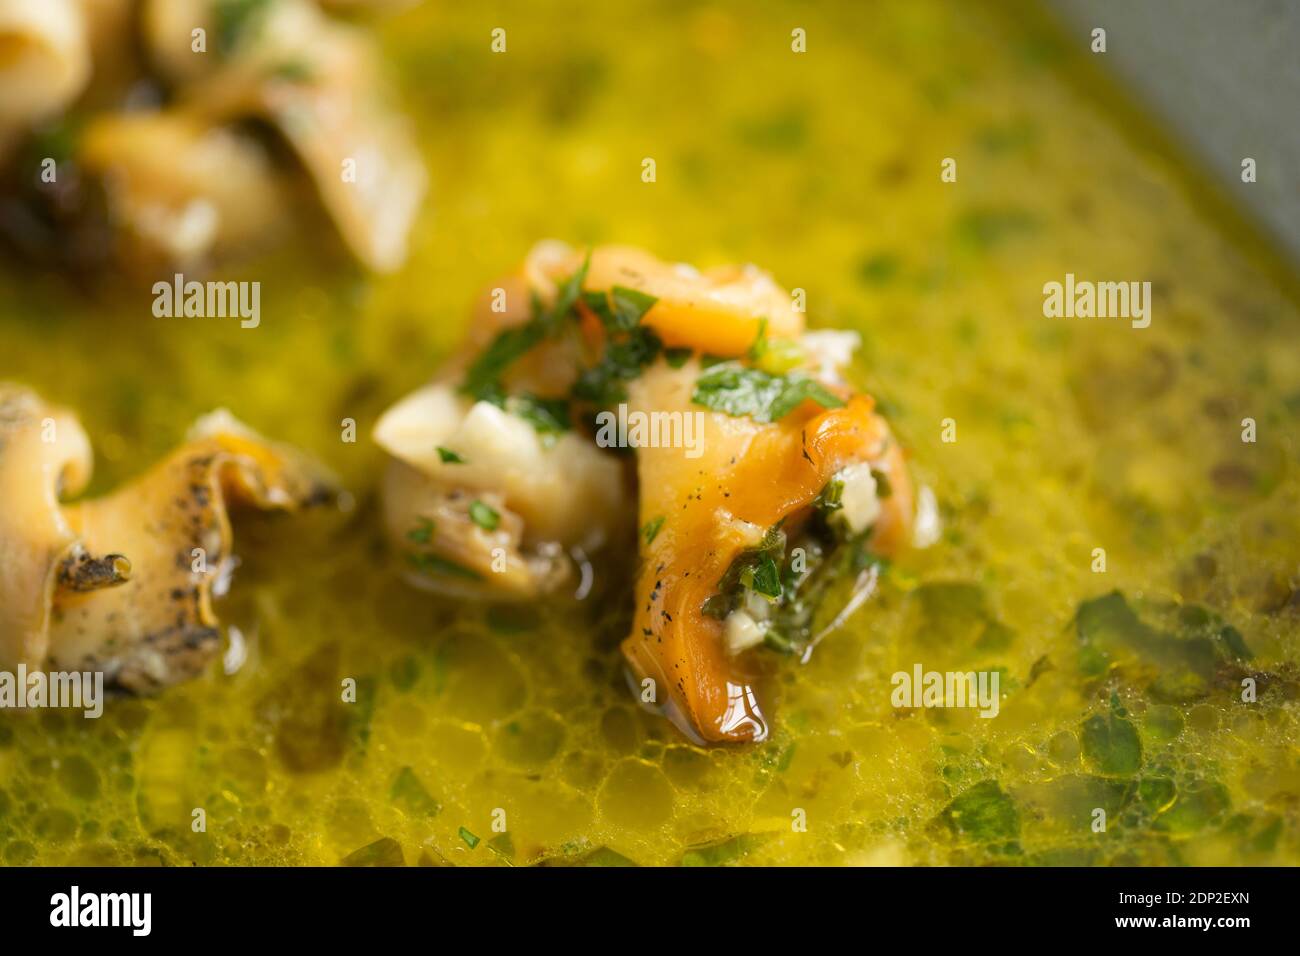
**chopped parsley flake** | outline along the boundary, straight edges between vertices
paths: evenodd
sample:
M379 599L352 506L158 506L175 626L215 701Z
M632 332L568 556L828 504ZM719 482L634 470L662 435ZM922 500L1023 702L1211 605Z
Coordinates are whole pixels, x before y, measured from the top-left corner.
M462 392L478 400L486 400L503 407L505 401L505 393L500 380L509 367L548 337L559 331L565 318L570 314L581 292L581 286L587 275L590 259L589 253L581 267L560 286L556 301L550 310L546 310L534 296L532 306L532 316L523 324L502 330L470 366L461 388Z
M436 447L441 462L449 464L462 464L466 463L464 458L456 452L441 446Z
M844 483L843 479L836 477L831 479L819 494L812 504L823 514L838 510L842 507L842 497L844 489Z
M572 310L581 293L582 285L586 278L590 264L590 250L584 259L583 263L566 282L561 285L556 302L552 310L546 317L549 332L555 331Z
M638 326L620 340L611 339L601 360L581 373L573 389L574 397L603 408L614 406L627 398L625 383L638 377L646 366L652 363L662 350L662 342L650 327Z
M794 372L784 375L774 375L759 369L748 368L735 361L722 363L709 368L698 380L691 400L697 404L735 417L748 416L759 422L777 421L792 411L805 400L810 399L827 408L841 407L844 402L831 391L804 373Z
M469 516L474 523L485 530L492 531L496 529L500 522L500 514L490 506L480 500L475 500L469 504L468 510Z
M598 317L608 334L613 335L630 332L639 324L644 316L658 301L657 297L623 286L615 285L608 293L603 291L590 291L583 293L584 304Z
M751 345L747 353L747 358L753 362L758 362L766 352L768 348L768 344L766 332L768 323L767 318L760 318L757 332L755 340Z
M614 315L620 329L629 330L639 324L645 315L657 302L658 298L643 292L623 286L615 285L612 290L611 297L614 307Z
M656 538L662 527L665 521L665 516L661 515L648 522L642 527L641 532L644 541L648 546Z
M312 81L316 75L315 71L309 63L301 60L288 60L276 66L272 73L275 78L294 83L304 83Z
M406 538L414 543L423 544L427 544L431 541L435 527L434 522L430 519L426 517L419 518L416 526L407 532Z
M771 599L779 598L783 592L778 564L784 561L787 537L780 524L769 529L758 546L741 552L734 560L718 584L718 592L703 602L702 613L718 619L724 619L741 604L746 590L753 590Z
M785 387L777 401L771 406L769 413L773 421L783 418L797 407L805 400L811 400L826 408L834 408L843 406L844 402L827 388L806 375L791 373L785 377Z
M466 394L478 400L487 400L499 405L504 404L504 394L499 379L512 364L539 344L546 336L546 326L542 315L538 314L522 325L503 330L471 364L461 389Z
M775 627L770 627L764 632L763 639L764 646L781 653L794 655L799 649L790 639L786 637Z
M674 369L680 369L692 356L694 351L690 348L670 348L664 350L664 356L665 360L670 367Z
M663 350L663 344L653 330L639 323L659 299L638 290L616 285L610 292L592 291L584 293L584 302L600 320L607 334L605 352L597 363L582 372L573 388L573 396L581 401L605 408L615 405L626 398L625 382L635 379Z
M409 554L408 559L413 566L425 573L465 578L473 580L481 580L481 575L475 571L448 559L432 554Z
M756 363L759 368L774 375L785 374L798 367L804 360L804 352L796 340L787 338L768 340L766 347Z
M230 53L237 47L259 26L259 22L269 7L271 0L217 0L213 7L218 46L223 53Z
M749 578L749 585L752 590L772 600L781 597L782 589L779 570L775 561L770 554L764 554L753 568Z
M754 366L770 374L777 375L789 372L798 366L803 360L803 353L797 341L787 338L769 339L767 335L768 322L767 318L762 318L754 341L747 352L746 357Z
M570 421L569 403L563 399L540 398L527 392L510 398L507 402L507 410L530 423L540 435L552 437L569 430L571 426Z

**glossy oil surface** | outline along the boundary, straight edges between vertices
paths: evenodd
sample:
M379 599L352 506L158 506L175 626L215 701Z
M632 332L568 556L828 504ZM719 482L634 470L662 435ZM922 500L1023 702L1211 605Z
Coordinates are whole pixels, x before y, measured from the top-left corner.
M79 410L97 446L96 490L113 487L171 448L197 414L223 404L267 434L299 443L338 470L357 501L352 513L236 521L236 547L245 560L219 612L246 638L244 661L153 700L115 700L99 722L55 714L0 716L0 860L6 863L333 864L345 859L482 865L611 860L610 850L638 863L1294 863L1300 860L1300 720L1296 715L1300 490L1294 422L1300 405L1297 311L1247 237L1223 229L1190 180L1124 115L1084 93L1063 40L1036 19L924 0L832 14L796 5L565 4L546 20L519 4L428 4L381 27L382 41L418 129L434 187L404 271L371 280L307 239L273 259L230 267L227 277L262 281L262 326L243 331L231 320L153 319L148 286L116 281L79 293L57 276L0 269L0 372ZM381 409L425 379L462 334L472 296L546 235L577 243L630 242L697 265L752 260L807 293L810 324L861 331L860 383L878 397L945 516L942 541L891 566L879 595L805 665L772 659L766 689L775 735L751 748L699 750L631 701L616 648L630 617L630 561L610 561L595 600L492 611L414 593L397 579L379 534L373 494L382 459L365 435ZM928 670L1000 669L1004 697L995 720L968 710L895 710L889 677L920 663ZM1096 280L1152 280L1153 324L1043 318L1042 285L1071 273ZM1147 623L1080 635L1078 606L1115 590ZM1222 627L1237 631L1252 657L1222 656ZM958 183L939 183L940 159L958 158ZM490 30L507 28L508 53L489 52ZM792 27L807 29L808 54L790 53ZM358 703L338 702L345 677L358 681ZM343 418L359 423L355 445L339 440ZM1258 701L1241 701L1244 676L1257 677ZM1258 441L1240 441L1244 417L1257 420ZM641 182L643 158L656 159L657 183ZM207 832L192 832L193 809L205 809ZM1094 548L1106 549L1106 573L1093 573ZM941 441L942 420L955 421L956 442Z

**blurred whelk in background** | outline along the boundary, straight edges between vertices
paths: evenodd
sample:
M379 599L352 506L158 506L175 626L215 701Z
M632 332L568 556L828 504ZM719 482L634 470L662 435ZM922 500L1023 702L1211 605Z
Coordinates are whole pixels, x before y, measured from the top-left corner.
M323 213L348 251L365 267L389 272L405 261L407 236L425 192L426 178L404 117L394 108L366 29L322 10L391 5L297 0L0 0L0 243L37 262L84 269L111 263L134 272L170 267L200 269L285 238L292 227L309 233Z

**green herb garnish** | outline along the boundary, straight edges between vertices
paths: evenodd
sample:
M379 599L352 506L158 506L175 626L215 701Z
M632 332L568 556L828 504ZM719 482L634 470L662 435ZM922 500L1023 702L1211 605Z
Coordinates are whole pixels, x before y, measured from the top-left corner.
M500 523L500 514L490 506L478 499L469 504L468 512L470 519L477 525L487 531L494 531Z
M479 573L450 560L437 555L423 554L408 554L408 561L422 572L478 580L482 579Z
M625 383L638 377L642 372L662 351L662 342L649 327L637 326L622 340L611 339L601 360L581 373L573 389L574 397L602 408L616 405L627 398Z
M400 769L391 786L389 795L391 800L402 805L407 811L420 816L431 817L437 815L441 808L438 802L427 791L411 767L405 766Z
M645 315L658 301L657 297L631 288L615 285L611 292L615 320L620 330L627 331L639 324Z
M885 252L875 254L863 260L858 269L858 276L864 282L871 285L883 285L895 277L899 270L899 259L891 253Z
M272 72L273 77L295 83L306 83L315 78L316 74L312 66L303 60L288 60L277 65Z
M414 528L407 532L406 538L414 543L423 544L427 544L431 541L435 527L434 522L430 519L426 517L421 517Z
M1020 835L1020 816L1014 800L1003 791L997 780L986 780L971 787L953 799L940 814L939 819L954 832L978 842L987 842L1015 840Z
M703 604L701 610L707 616L723 621L731 612L734 603L731 594L716 593L710 596Z
M1134 724L1119 713L1112 712L1106 715L1095 715L1084 721L1080 728L1079 734L1084 762L1095 772L1105 776L1132 776L1140 769L1142 762L1142 751L1140 738Z
M887 558L875 554L868 548L868 541L872 529L868 528L862 535L860 539L852 542L850 568L855 572L859 572L875 566L882 575L890 566L890 562Z
M271 0L218 0L213 6L218 46L220 51L228 54L237 48L251 33L269 8Z
M442 446L437 446L436 450L442 463L452 464L465 464L465 459L456 452Z
M659 299L634 289L615 285L610 293L598 292L584 292L584 302L599 318L607 333L605 352L597 363L582 371L571 392L575 398L603 409L615 405L627 398L625 383L638 377L663 351L662 343L653 330L640 324L643 317Z
M608 293L604 291L590 291L583 293L584 304L599 318L607 333L611 335L629 332L637 326L643 317L658 301L657 297L623 286L615 285Z
M752 362L758 362L766 352L768 348L768 343L766 333L768 322L767 318L760 318L756 336L747 353L747 358Z
M690 348L670 348L664 350L663 354L666 362L672 369L679 369L693 356L694 350Z
M680 867L715 867L732 865L771 839L769 834L742 834L719 842L694 847L686 851L679 862Z
M804 362L804 354L797 341L789 338L768 339L764 349L755 364L762 370L775 375L787 374Z
M617 323L610 305L608 294L602 290L593 290L582 293L582 299L587 308L594 313L606 329L611 328Z
M784 382L764 372L746 367L735 362L723 362L708 369L697 380L691 400L695 403L737 417L748 415L759 421L770 421L770 408L784 390Z
M785 377L786 385L780 396L769 409L770 420L774 421L779 420L792 411L805 400L809 399L826 408L842 407L845 402L824 386L807 376L800 373L791 373Z
M767 335L768 319L761 317L755 340L746 353L746 357L756 368L773 375L780 375L795 369L803 360L803 353L796 340L785 338L770 339Z
M508 368L548 337L559 331L565 318L569 315L581 292L581 286L587 275L590 259L589 253L581 267L560 286L556 301L550 310L545 310L535 295L532 301L532 316L524 324L502 330L470 366L461 388L462 392L478 400L486 400L503 407L506 396L500 380Z
M646 523L641 530L641 535L648 546L657 536L665 521L665 516L661 515Z
M842 506L842 496L844 489L844 481L837 477L831 479L812 503L816 509L824 514L839 510Z
M510 865L514 865L515 850L512 838L508 832L499 834L488 841L488 848L494 852Z
M793 654L801 648L774 627L769 626L763 636L763 644L770 649L785 654Z
M551 436L560 434L571 429L569 406L568 400L543 398L527 393L511 397L507 402L508 411L529 422L540 435Z
M805 400L810 399L827 408L841 407L844 403L840 398L804 373L794 372L784 375L775 375L731 361L716 365L709 369L697 380L692 399L694 403L736 417L748 416L759 422L769 422L781 419Z
M718 592L707 599L702 606L702 612L711 617L724 619L741 604L746 590L752 589L771 598L779 597L782 592L780 581L779 564L784 561L787 540L781 525L777 524L768 531L758 546L741 552L734 560L718 583Z
M557 299L550 313L546 315L547 331L552 332L556 331L562 322L571 312L581 293L582 285L585 281L590 265L590 251L588 251L581 266L560 287Z
M782 588L779 571L776 563L771 554L764 554L754 567L749 579L749 587L754 591L772 600L779 598L782 594Z
M781 653L799 655L809 647L813 639L816 610L824 605L827 594L851 567L856 574L863 569L855 564L870 534L869 528L859 536L844 538L843 532L828 524L826 512L818 510L804 526L794 542L802 552L802 562L786 561L790 543L780 523L770 529L759 544L738 554L719 581L717 592L706 599L701 607L702 614L723 621L734 611L746 606L750 594L761 594L771 606L766 618L763 646ZM833 479L818 500L833 500L838 496Z
M547 326L543 315L538 314L522 325L503 330L474 361L467 372L461 391L478 400L486 400L498 405L504 404L504 394L499 379L511 365L534 348L547 336Z

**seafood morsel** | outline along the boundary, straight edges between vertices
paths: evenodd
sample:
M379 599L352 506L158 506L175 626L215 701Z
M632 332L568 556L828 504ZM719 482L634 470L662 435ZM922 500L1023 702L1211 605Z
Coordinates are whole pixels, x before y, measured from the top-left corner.
M59 113L83 91L90 73L90 55L86 25L77 0L45 0L33 3L28 0L0 0L0 150L6 140L25 127Z
M265 122L278 132L306 173L345 244L362 263L380 272L398 268L406 257L407 237L424 192L425 174L404 120L392 109L371 44L358 28L327 16L311 0L271 0L256 4L198 0L146 0L144 7L144 44L168 81L176 85L175 121L202 121L217 131L249 119ZM197 23L205 26L219 48L217 57L197 56L192 51L192 31Z
M500 300L489 294L479 306L470 345L430 383L402 399L382 416L374 432L375 441L391 456L384 480L384 514L388 534L405 556L408 579L418 586L458 596L498 600L532 599L564 589L583 590L586 560L619 536L630 539L632 498L626 464L614 452L600 449L572 424L567 395L578 365L570 342L532 342L537 327L527 285L517 278L502 284ZM504 311L494 311L493 300L505 302Z
M47 217L79 216L84 231L104 220L114 238L114 256L138 268L203 266L215 259L246 253L282 235L290 221L311 227L322 209L351 255L376 271L394 271L406 258L408 236L425 192L425 173L406 121L395 108L371 43L362 27L332 16L311 0L54 0L47 3L0 0L0 125L0 157L11 152L14 179Z
M555 556L578 541L589 552L612 539L630 499L619 470L620 450L634 452L640 551L633 627L622 648L636 683L690 737L708 742L763 740L769 729L755 687L753 651L762 648L803 658L872 593L882 560L913 543L915 499L901 449L869 396L855 392L843 375L857 341L851 333L807 332L790 294L754 266L699 271L623 247L601 247L584 254L557 242L535 246L520 271L486 297L468 345L431 384L400 401L379 423L375 438L393 457L385 497L390 533L431 586L487 598L517 598L547 593L562 575L537 558L542 544ZM519 541L533 541L532 559L516 559ZM492 547L502 547L510 560L493 566Z
M231 514L247 508L293 511L328 498L332 479L295 449L266 441L223 410L200 418L179 448L138 478L105 497L68 502L84 490L91 475L91 446L76 416L21 387L0 383L0 494L7 505L0 513L0 669L103 671L107 684L138 693L156 690L198 675L220 650L221 638L211 600L225 591L233 566Z

